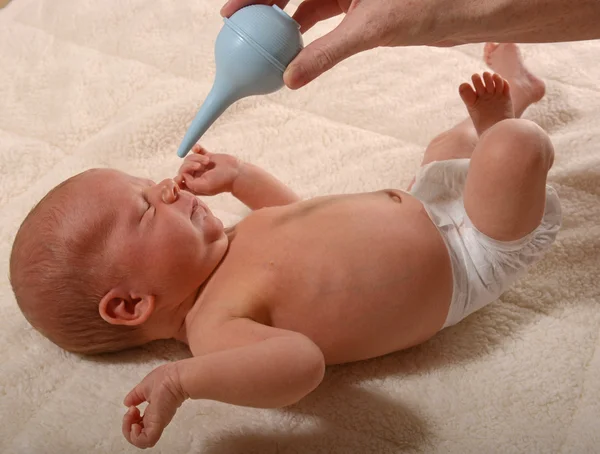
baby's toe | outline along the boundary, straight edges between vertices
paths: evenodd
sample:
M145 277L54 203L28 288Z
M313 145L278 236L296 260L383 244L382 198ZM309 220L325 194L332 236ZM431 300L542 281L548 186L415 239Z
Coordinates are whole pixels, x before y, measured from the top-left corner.
M478 98L477 94L471 85L467 83L464 83L459 86L459 93L464 103L469 107L474 106Z
M480 75L475 73L472 77L472 83L475 90L478 96L483 96L486 92L486 90L482 79Z
M486 92L489 94L493 94L495 89L492 75L488 72L484 72L483 74L483 78L485 85Z
M499 45L500 44L496 43L489 42L485 44L484 49L484 58L486 62L486 63L490 64L490 60L491 56L496 49Z
M493 79L495 91L494 93L498 96L499 96L503 95L504 91L504 80L499 74L495 74L491 77L493 77Z

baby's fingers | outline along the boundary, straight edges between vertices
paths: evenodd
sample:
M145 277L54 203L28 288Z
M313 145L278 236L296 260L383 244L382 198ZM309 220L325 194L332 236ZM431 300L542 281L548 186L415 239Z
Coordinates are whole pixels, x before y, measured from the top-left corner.
M203 156L210 157L212 154L205 149L205 148L198 144L197 144L192 147L192 150L194 154L194 155L191 156Z
M185 182L184 178L182 174L178 174L174 179L175 182L177 186L181 189L185 189Z
M137 447L143 449L153 447L158 441L161 435L154 430L149 430L136 424L137 425L132 426L130 438L131 438L131 443Z
M209 195L208 192L210 188L210 184L204 178L200 177L195 177L187 173L182 174L183 182L185 183L185 187L195 194L198 195Z
M151 415L152 411L150 407L148 407L143 417L139 423L134 423L131 427L129 434L130 443L140 448L145 448L152 447L157 443L161 436L165 426L160 415Z
M138 384L124 399L123 404L128 407L137 406L146 401L145 393L142 387L142 384Z
M196 162L187 162L182 165L179 170L179 173L182 174L188 173L193 174L202 170L206 167L204 164Z
M150 427L146 424L137 407L130 407L123 419L122 428L122 433L129 443L139 448L146 448L154 446L159 439L162 432L160 425L150 424Z
M123 418L122 427L122 432L125 438L132 444L132 433L137 437L141 431L141 426L140 424L142 420L140 412L138 408L134 406L131 406L126 413Z
M190 154L185 158L184 162L198 162L203 164L207 164L210 162L210 158L208 155L204 154Z

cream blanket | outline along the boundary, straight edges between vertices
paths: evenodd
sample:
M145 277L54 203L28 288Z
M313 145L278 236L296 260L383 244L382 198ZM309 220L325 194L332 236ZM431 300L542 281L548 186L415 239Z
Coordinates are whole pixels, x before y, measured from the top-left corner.
M526 113L550 132L558 155L550 178L563 200L564 227L553 250L521 283L495 303L416 349L367 362L330 369L322 386L299 404L286 410L255 410L206 401L186 401L152 453L203 453L591 453L600 450L600 272L600 41L574 44L523 46L527 62L547 83L548 97ZM0 346L0 453L134 453L120 433L123 395L157 364L187 355L180 347L165 343L114 357L89 360L61 352L29 327L17 308L8 283L8 258L14 234L29 209L56 183L88 167L109 166L156 179L173 176L181 161L174 154L187 126L209 89L214 75L213 42L220 28L220 0L14 0L0 12ZM451 49L412 48L375 50L350 59L305 89L241 101L228 111L202 139L207 149L237 154L271 171L305 196L406 186L414 174L428 140L466 116L457 93L458 84L483 67L480 45ZM218 197L211 203L228 224L245 214L243 206L227 197ZM307 42L333 25L322 24L306 37Z

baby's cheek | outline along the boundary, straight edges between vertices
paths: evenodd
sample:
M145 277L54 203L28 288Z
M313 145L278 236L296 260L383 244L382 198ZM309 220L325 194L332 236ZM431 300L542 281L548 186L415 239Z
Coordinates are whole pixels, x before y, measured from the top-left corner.
M174 235L168 249L170 251L168 260L172 268L179 271L183 275L185 275L196 272L201 268L203 255L203 249L201 244L196 236L186 236L182 235L178 236Z
M147 266L152 268L151 274L156 283L160 283L160 287L165 287L162 291L167 291L171 294L175 293L192 291L186 287L195 283L195 277L201 268L203 255L202 244L198 233L188 219L179 216L175 216L168 219L160 219L160 223L155 225L152 237L148 243L151 252Z

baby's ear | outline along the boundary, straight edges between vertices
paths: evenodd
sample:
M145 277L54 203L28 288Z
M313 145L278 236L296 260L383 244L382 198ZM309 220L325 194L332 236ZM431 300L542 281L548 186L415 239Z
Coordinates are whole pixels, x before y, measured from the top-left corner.
M145 323L153 312L155 305L155 298L151 295L138 296L116 289L111 289L101 300L99 306L99 312L102 318L107 322L114 325L136 326Z

